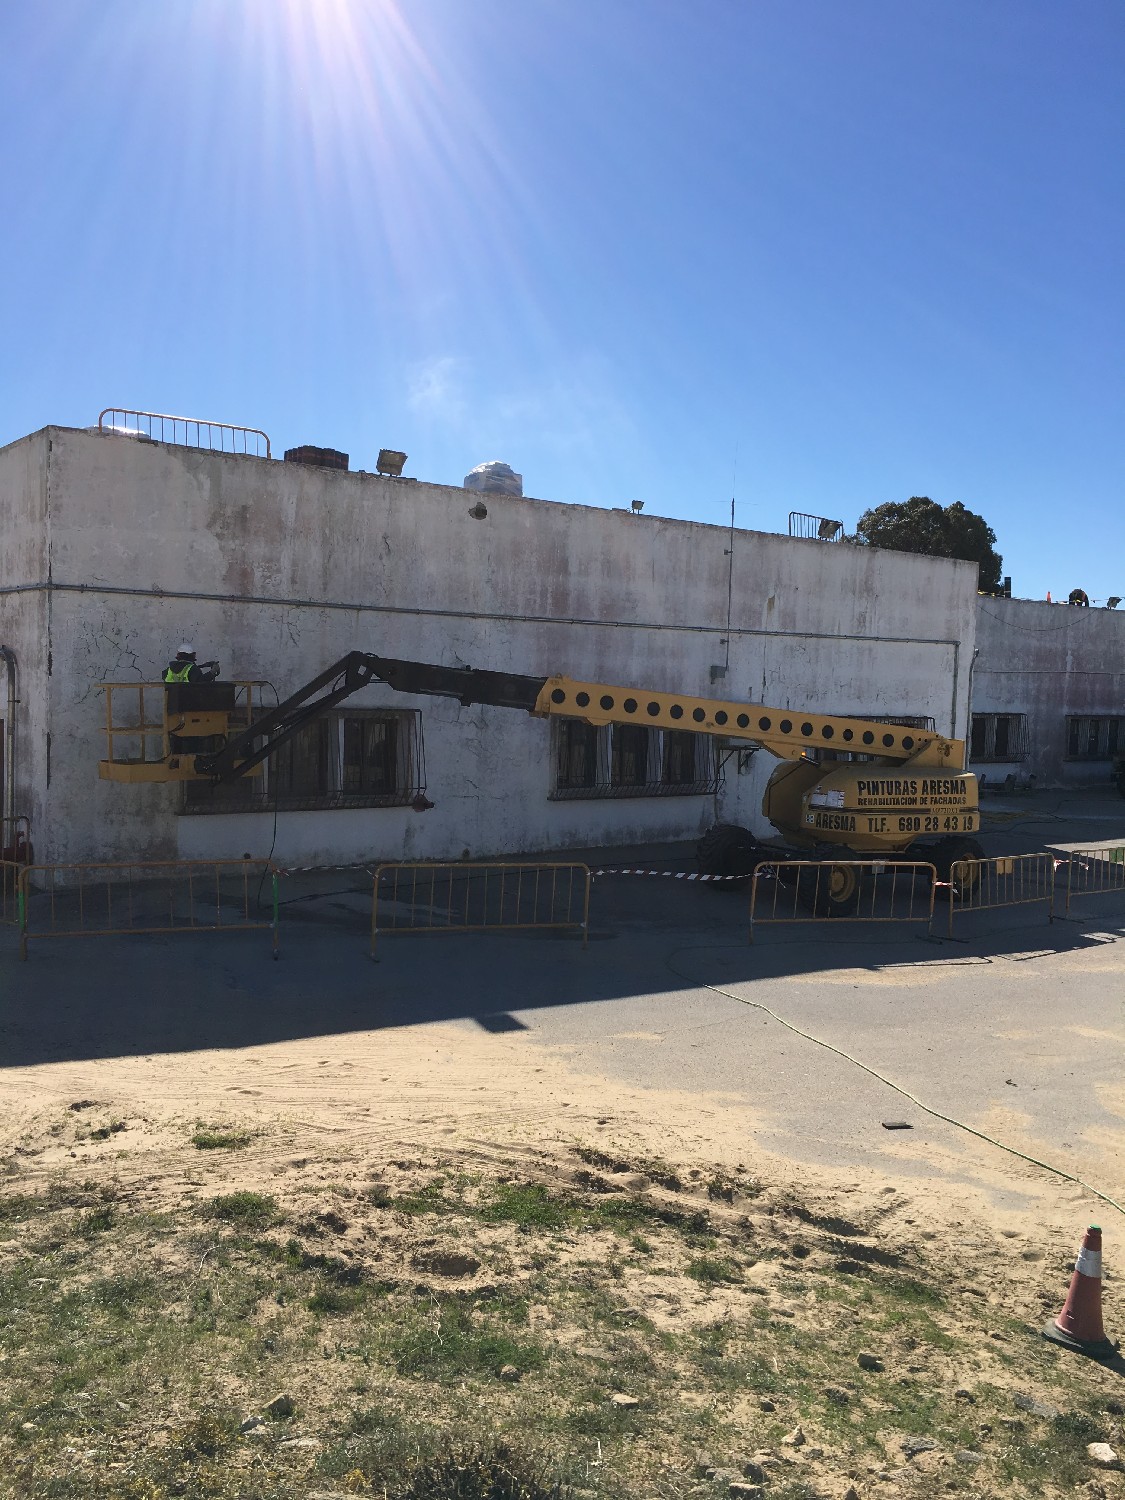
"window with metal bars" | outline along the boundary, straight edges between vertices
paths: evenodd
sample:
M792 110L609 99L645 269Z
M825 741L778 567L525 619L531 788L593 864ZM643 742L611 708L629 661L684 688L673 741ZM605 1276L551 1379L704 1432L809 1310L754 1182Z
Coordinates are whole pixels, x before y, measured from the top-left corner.
M342 721L343 735L342 790L349 795L393 796L399 786L399 773L401 726L396 717L345 715Z
M1004 713L972 714L969 752L971 762L1019 762L1027 759L1030 754L1030 741L1026 716L1022 714Z
M720 782L721 771L713 738L688 731L663 731L635 725L593 726L577 720L554 720L554 784L549 795L556 800L674 796L714 794Z
M597 727L575 720L560 720L557 727L556 784L559 793L581 794L599 784L598 768L599 732Z
M1111 760L1125 749L1125 719L1113 716L1069 716L1067 720L1067 758L1075 760Z
M425 790L424 745L419 711L356 710L332 712L307 724L267 759L262 777L213 787L207 782L184 783L184 813L218 813L279 810L334 810L407 805Z

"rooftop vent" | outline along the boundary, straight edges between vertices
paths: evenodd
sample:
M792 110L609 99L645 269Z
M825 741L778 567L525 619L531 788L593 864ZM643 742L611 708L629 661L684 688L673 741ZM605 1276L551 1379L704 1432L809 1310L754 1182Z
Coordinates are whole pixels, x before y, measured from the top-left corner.
M292 462L346 471L349 466L349 455L341 451L309 445L303 445L285 451L284 458L286 462Z
M523 482L522 475L515 472L508 464L498 461L489 461L476 466L464 479L464 488L484 493L505 494L519 497L523 495Z

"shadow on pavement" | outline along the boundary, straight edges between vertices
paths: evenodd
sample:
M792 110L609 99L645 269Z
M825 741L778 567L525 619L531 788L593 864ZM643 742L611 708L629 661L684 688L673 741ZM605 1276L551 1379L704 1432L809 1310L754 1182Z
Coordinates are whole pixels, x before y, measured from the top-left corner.
M377 964L367 954L370 884L336 877L287 903L282 916L281 961L272 963L267 932L39 939L20 964L13 929L0 931L0 1068L99 1057L250 1047L293 1039L465 1019L495 1033L525 1029L520 1012L698 990L707 984L731 985L845 969L881 974L899 968L979 966L1091 949L1125 937L1121 897L1091 900L1085 919L1049 925L1042 907L1011 908L965 918L963 942L925 941L925 926L803 922L760 928L753 946L747 943L747 893L674 881L609 879L597 882L589 947L573 931L411 935L381 938Z

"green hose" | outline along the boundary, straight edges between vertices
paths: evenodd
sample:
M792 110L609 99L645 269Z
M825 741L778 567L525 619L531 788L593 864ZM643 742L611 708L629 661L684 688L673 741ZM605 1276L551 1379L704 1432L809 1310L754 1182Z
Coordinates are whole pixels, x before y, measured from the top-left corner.
M1103 1191L1061 1168L1033 1157L926 1104L911 1092L844 1050L800 1028L763 1003L745 998L719 986L700 981L678 969L672 962L675 953L688 950L676 950L666 959L667 967L688 983L703 987L747 1007L759 1010L796 1035L832 1053L855 1066L908 1100L925 1113L957 1128L1024 1161L1081 1187L1125 1216L1125 1207Z

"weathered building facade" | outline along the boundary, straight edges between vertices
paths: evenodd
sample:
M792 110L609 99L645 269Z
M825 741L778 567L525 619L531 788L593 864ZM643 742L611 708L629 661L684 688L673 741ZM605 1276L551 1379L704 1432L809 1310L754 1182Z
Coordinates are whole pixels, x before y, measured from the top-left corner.
M1125 614L1105 608L1087 608L1027 600L981 597L977 603L976 658L973 671L970 765L986 779L986 787L1012 777L1022 784L1034 777L1038 786L1057 787L1108 782L1114 757L1125 754Z
M765 752L721 757L710 740L641 729L608 730L368 687L309 728L269 764L267 777L213 793L204 785L125 786L98 780L106 682L155 681L184 637L231 678L269 683L282 698L351 648L442 664L577 677L828 712L930 719L944 733L967 735L976 596L973 565L511 496L51 427L0 449L0 639L18 663L18 705L5 773L14 810L31 815L38 858L54 861L265 855L276 833L276 857L297 863L462 856L693 837L718 817L769 832L760 815L761 790L774 763ZM419 813L409 805L424 784L435 808Z

